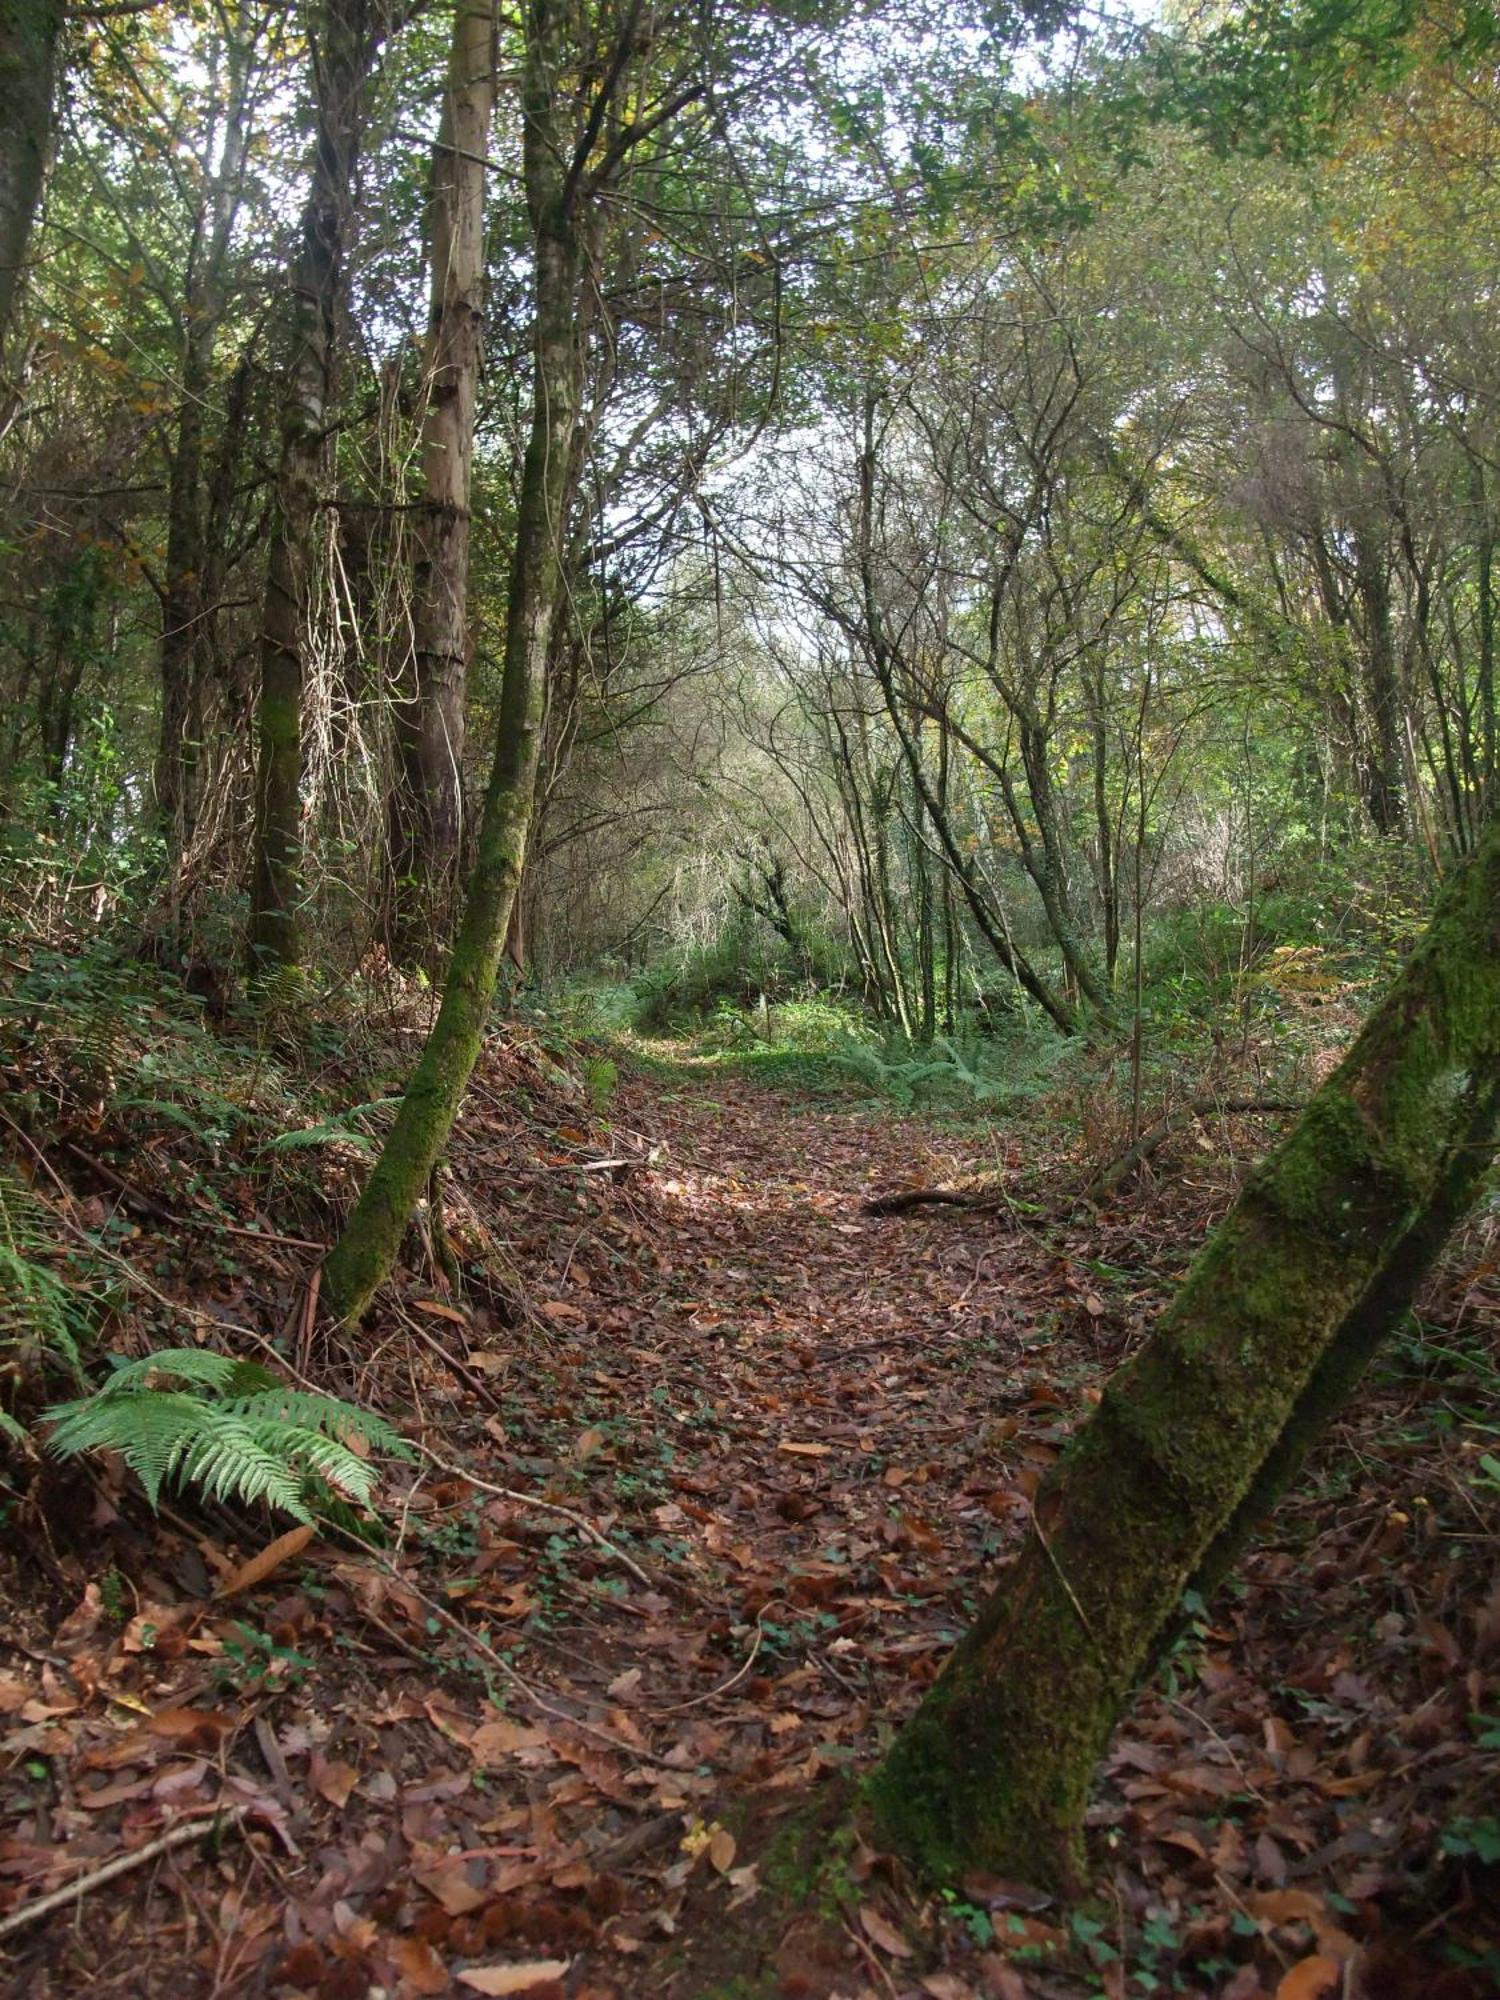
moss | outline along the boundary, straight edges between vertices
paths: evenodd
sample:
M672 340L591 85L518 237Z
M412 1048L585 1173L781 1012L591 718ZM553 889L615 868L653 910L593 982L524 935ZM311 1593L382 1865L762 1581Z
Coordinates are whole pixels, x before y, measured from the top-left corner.
M1094 1769L1119 1711L1152 1665L1188 1582L1233 1547L1247 1520L1278 1491L1343 1398L1472 1195L1500 1112L1500 822L1474 863L1454 879L1429 939L1290 1137L1255 1178L1199 1258L1147 1345L1109 1384L1096 1413L1038 1494L1034 1533L867 1787L879 1831L927 1876L950 1883L974 1866L1066 1888L1082 1871L1082 1823Z
M855 1795L843 1783L829 1783L808 1806L792 1813L766 1845L759 1864L762 1883L775 1899L790 1910L811 1910L831 1920L860 1900L850 1866L857 1835L848 1811Z

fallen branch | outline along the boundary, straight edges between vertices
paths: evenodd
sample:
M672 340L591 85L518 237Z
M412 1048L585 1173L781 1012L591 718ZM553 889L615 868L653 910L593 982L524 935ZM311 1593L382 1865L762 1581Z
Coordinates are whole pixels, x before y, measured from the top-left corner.
M998 1206L1003 1198L997 1188L967 1190L926 1187L901 1190L865 1200L862 1212L876 1217L899 1214L923 1205L944 1205L971 1209Z
M232 1811L178 1825L141 1848L120 1855L44 1896L22 1906L0 1921L0 1940L69 1905L102 1886L181 1847L195 1844L217 1831L241 1830L244 1812Z

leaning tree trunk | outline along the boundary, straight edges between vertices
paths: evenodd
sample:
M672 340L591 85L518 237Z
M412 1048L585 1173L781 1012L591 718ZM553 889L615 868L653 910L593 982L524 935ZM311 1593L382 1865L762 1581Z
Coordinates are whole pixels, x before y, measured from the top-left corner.
M1083 1865L1081 1830L1092 1779L1114 1724L1172 1628L1185 1587L1220 1575L1354 1383L1467 1205L1491 1156L1500 1106L1500 819L1444 889L1424 940L1339 1067L1215 1233L1143 1351L1109 1381L1097 1412L1041 1491L1029 1540L871 1781L871 1801L883 1836L933 1878L952 1880L974 1866L1055 1883L1077 1880Z
M47 161L57 83L58 49L65 10L60 0L0 0L0 348L4 341L18 294Z
M425 496L416 520L411 681L396 709L400 767L391 801L392 949L398 960L427 958L450 917L462 836L462 779L468 646L467 611L472 453L483 334L485 171L494 98L494 16L489 0L459 0L446 93L433 166L431 214L431 290L422 467Z
M323 1272L324 1293L345 1320L358 1317L394 1264L407 1223L426 1189L477 1057L523 864L532 811L548 647L562 580L561 553L568 505L572 434L579 408L581 371L577 327L583 237L554 97L560 66L558 15L544 0L535 0L526 11L527 45L523 94L525 183L535 251L535 315L532 416L519 500L510 578L497 744L480 827L477 855L439 1013L380 1158Z
M249 945L252 970L263 973L296 965L302 881L301 826L303 657L309 566L327 439L354 174L363 117L363 100L374 56L374 37L366 0L326 0L315 37L314 68L318 89L317 136L312 180L302 218L300 250L294 274L291 347L282 386L279 460L261 621L255 828Z

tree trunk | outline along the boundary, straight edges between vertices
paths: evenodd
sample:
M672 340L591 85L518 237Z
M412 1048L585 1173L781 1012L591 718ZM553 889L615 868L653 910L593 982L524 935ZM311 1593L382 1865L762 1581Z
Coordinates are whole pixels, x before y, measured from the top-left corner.
M1170 1631L1184 1588L1220 1571L1349 1389L1376 1343L1398 1317L1489 1163L1500 1102L1500 821L1492 821L1479 849L1448 881L1421 946L1287 1140L1254 1177L1210 1241L1144 1350L1109 1382L1097 1412L1041 1491L1029 1541L871 1782L871 1798L883 1836L939 1880L975 1867L1057 1883L1076 1882L1083 1868L1081 1827L1094 1771L1118 1717Z
M395 1263L404 1232L448 1135L478 1054L521 872L532 811L547 656L562 574L561 552L570 499L571 442L579 404L581 370L577 326L583 243L554 96L561 63L559 22L548 0L534 0L526 12L526 51L523 93L525 184L535 252L535 317L532 415L518 507L510 580L497 745L483 810L476 861L437 1019L379 1160L324 1270L324 1293L344 1319L358 1318Z
M263 973L295 965L298 953L298 907L302 897L301 822L303 657L309 564L327 439L354 174L374 43L365 0L327 0L314 34L314 68L318 93L316 152L294 276L291 341L281 398L279 463L261 622L255 831L249 945L252 970Z
M176 430L168 474L167 527L159 663L162 690L160 732L154 779L158 819L173 858L182 856L196 827L203 744L204 621L214 615L205 587L210 558L204 490L205 418L213 396L215 355L225 308L228 260L241 199L247 140L248 52L234 39L239 23L231 22L223 50L227 75L223 132L217 161L207 160L205 201L196 218L181 317L181 380Z
M485 171L494 98L494 16L489 0L459 0L448 82L433 166L431 215L431 300L426 362L427 392L422 459L425 500L417 521L412 624L412 683L397 706L396 727L400 767L391 803L392 952L399 961L430 956L434 939L446 932L458 870L462 829L471 466L483 330Z
M64 16L62 0L0 0L0 349L4 342L18 295L50 146L57 81L58 48Z

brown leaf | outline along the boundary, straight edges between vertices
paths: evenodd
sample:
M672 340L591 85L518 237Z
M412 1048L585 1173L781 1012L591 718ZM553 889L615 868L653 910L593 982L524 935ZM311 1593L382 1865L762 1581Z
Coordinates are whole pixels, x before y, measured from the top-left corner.
M450 1859L429 1867L414 1867L412 1873L418 1884L437 1900L450 1916L462 1916L490 1901L489 1890L474 1887L469 1880L465 1864L459 1859Z
M1323 1899L1309 1890L1287 1889L1247 1893L1244 1899L1246 1907L1252 1915L1264 1918L1276 1925L1298 1921L1312 1921L1324 1915Z
M5 1674L0 1676L0 1714L16 1713L31 1697L34 1691L29 1684L15 1675Z
M778 1450L783 1453L808 1457L824 1457L832 1454L832 1446L816 1442L782 1441L778 1445Z
M498 1764L520 1750L535 1747L543 1740L537 1731L505 1718L499 1718L480 1725L473 1733L467 1746L476 1764L486 1766Z
M889 1955L900 1960L911 1956L911 1947L897 1929L873 1905L862 1905L859 1912L860 1923L870 1940Z
M1336 1990L1341 1980L1341 1969L1337 1960L1321 1953L1300 1961L1284 1975L1276 1989L1276 2000L1315 2000Z
M710 1864L719 1874L726 1874L732 1866L737 1849L736 1837L725 1827L716 1825L710 1837L707 1851Z
M313 1539L315 1530L312 1524L300 1524L275 1539L259 1552L221 1578L215 1594L222 1599L254 1587L269 1576L284 1562L304 1550Z
M181 1746L202 1749L214 1749L233 1726L229 1719L216 1713L189 1707L162 1709L151 1716L148 1726L152 1735Z
M415 1310L429 1316L440 1317L466 1327L470 1322L467 1314L447 1303L435 1300L417 1300L412 1302Z
M417 1995L435 1995L447 1991L449 1980L446 1968L431 1944L418 1937L399 1937L390 1944L391 1956L406 1983Z
M1029 2000L1031 1991L1020 1974L998 1953L987 1953L981 1958L980 1967L988 2000Z
M358 1772L347 1762L314 1757L310 1773L314 1787L329 1804L342 1811L358 1782Z
M554 1959L467 1969L456 1974L459 1982L484 1995L495 1996L520 1995L545 1982L560 1980L566 1975L571 1961Z

